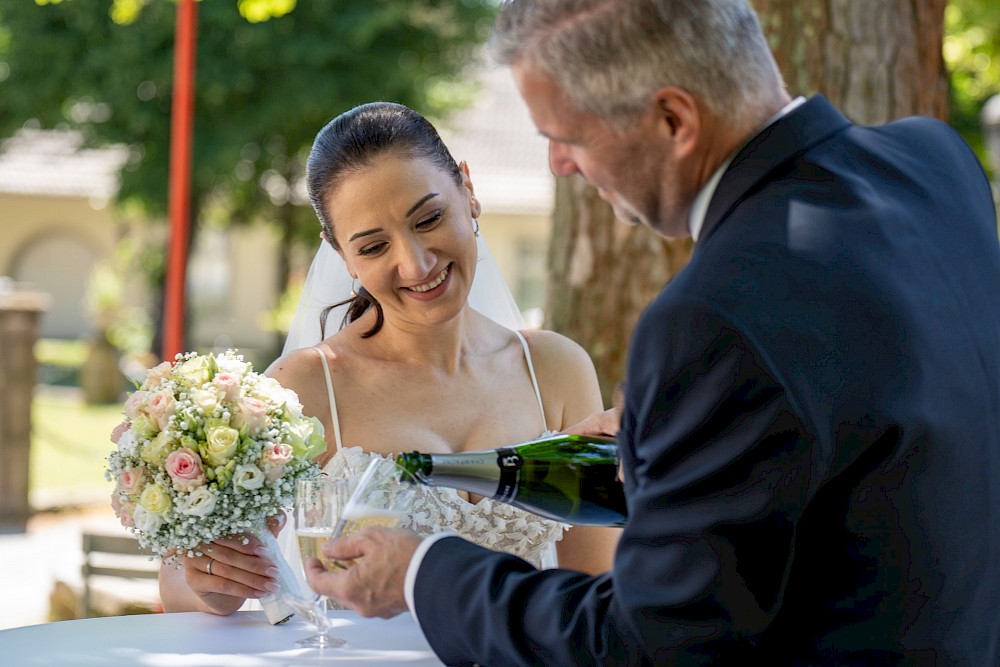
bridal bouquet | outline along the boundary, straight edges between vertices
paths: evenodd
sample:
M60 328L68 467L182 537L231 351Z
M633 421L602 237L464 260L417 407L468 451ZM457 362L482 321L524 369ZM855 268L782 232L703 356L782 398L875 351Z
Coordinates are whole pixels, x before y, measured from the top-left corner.
M304 416L297 395L271 378L259 374L233 350L217 355L188 353L150 369L143 383L128 398L123 408L126 419L111 435L118 448L109 455L106 476L116 484L111 500L122 523L134 532L142 546L170 562L182 555L197 556L196 545L237 533L265 534L267 518L293 503L296 479L318 475L319 470L310 460L326 449L321 422Z

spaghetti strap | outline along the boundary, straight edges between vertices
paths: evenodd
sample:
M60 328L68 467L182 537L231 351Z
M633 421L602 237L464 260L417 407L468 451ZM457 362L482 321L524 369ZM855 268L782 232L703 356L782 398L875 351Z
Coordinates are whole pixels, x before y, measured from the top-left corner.
M342 443L339 420L329 363L327 356L319 346L313 348L320 357L324 373L327 390L332 424L336 441L335 445L338 452L341 449Z
M515 329L513 332L519 340L523 348L530 376L542 418L543 430L547 430L548 426L541 397L536 375L534 369L528 344L522 334Z

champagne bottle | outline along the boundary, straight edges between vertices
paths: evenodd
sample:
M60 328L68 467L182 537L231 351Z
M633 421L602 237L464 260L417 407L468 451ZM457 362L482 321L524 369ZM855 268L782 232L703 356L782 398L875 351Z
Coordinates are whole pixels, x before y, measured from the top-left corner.
M561 434L500 449L449 454L430 454L415 452L400 455L397 459L401 481L454 488L488 497L555 520L573 524L619 526L625 523L627 512L622 484L618 478L618 454L613 438Z

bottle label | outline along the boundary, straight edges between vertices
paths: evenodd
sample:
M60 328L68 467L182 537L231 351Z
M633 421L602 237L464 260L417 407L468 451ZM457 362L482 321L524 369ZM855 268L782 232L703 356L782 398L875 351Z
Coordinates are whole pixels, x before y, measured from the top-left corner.
M498 448L497 453L497 464L500 471L500 477L496 494L493 498L507 504L513 501L517 494L520 470L523 464L523 458L512 448Z

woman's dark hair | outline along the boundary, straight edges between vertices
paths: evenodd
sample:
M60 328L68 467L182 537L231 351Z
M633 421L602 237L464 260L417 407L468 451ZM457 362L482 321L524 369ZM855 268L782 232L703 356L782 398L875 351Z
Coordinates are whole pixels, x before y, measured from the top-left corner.
M431 123L418 113L403 105L387 102L373 102L356 107L334 118L317 135L307 161L307 192L327 238L336 250L340 250L333 233L334 223L327 211L328 201L338 186L347 178L369 167L376 158L389 153L411 158L425 158L445 172L450 174L458 185L462 185L462 174L457 164ZM363 334L366 339L381 330L384 319L381 306L364 287L360 287L355 295L324 310L320 317L321 336L325 336L326 319L331 309L344 304L350 304L340 328L359 318L372 307L376 308L377 318L372 328Z

